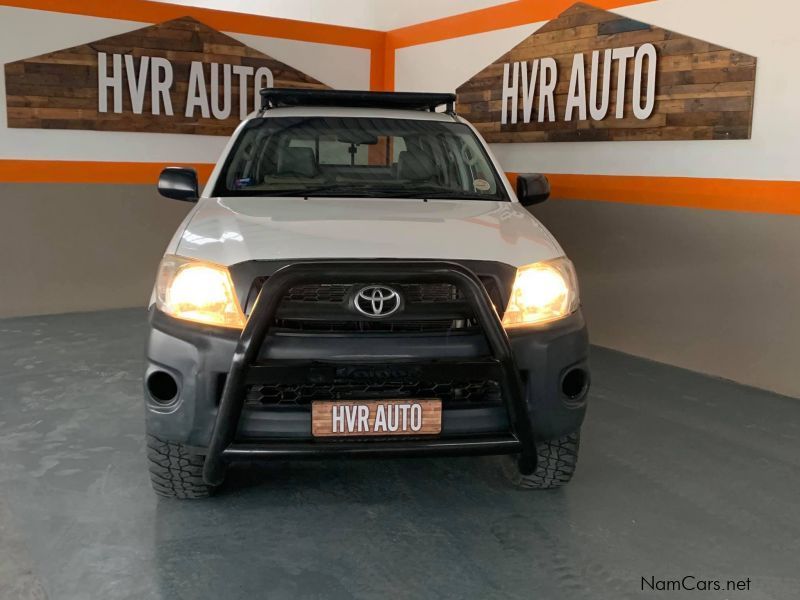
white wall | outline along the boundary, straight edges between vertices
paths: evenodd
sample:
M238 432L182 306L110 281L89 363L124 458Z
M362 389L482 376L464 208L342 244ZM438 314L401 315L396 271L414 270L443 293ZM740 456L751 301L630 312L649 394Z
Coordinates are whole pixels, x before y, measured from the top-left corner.
M501 144L493 146L497 156L509 171L534 170L551 173L671 176L781 180L800 180L800 110L796 110L800 97L800 80L793 67L796 56L800 55L800 37L796 32L796 24L800 18L800 4L794 0L702 0L657 0L647 3L618 9L614 12L758 57L753 134L752 140L738 141L649 142L518 144ZM539 23L451 40L399 49L396 61L396 86L398 90L451 91L544 24Z
M399 49L395 57L395 86L398 91L432 91L453 92L457 87L540 28L545 23L532 24L504 29L427 44L423 44Z
M376 15L374 28L381 30L389 30L454 15L468 12L507 2L509 0L404 0L400 2L393 0L365 0L370 3ZM320 0L324 2L335 3L337 0Z
M503 3L507 0L405 0L401 3L394 0L160 0L165 2L246 13L363 28L380 30L384 31Z
M91 161L178 162L215 163L227 141L226 137L189 135L95 131L16 129L7 127L4 72L0 68L0 159L17 159ZM152 25L144 23L0 6L0 65L94 41ZM224 32L245 44L292 66L333 87L355 89L369 89L370 52L366 49L354 48Z

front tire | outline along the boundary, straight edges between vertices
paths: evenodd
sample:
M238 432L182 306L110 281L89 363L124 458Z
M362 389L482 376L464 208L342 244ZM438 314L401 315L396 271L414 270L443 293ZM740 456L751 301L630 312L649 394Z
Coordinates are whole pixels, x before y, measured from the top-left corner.
M205 484L202 474L205 457L189 451L187 447L178 443L168 442L147 434L147 454L152 487L157 495L168 498L189 499L204 498L213 494L217 487Z
M519 468L518 455L502 457L504 471L512 484L521 489L554 489L564 486L572 479L577 465L580 439L580 430L557 439L536 443L538 460L536 470L530 474L523 474Z

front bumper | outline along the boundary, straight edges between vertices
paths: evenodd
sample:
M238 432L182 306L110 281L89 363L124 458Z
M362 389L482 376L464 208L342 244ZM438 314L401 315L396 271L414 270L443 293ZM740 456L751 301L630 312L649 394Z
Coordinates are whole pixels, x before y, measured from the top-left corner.
M431 277L451 277L474 292L470 300L481 317L484 335L313 335L300 333L270 334L268 323L272 322L270 302L258 302L243 333L182 322L152 309L145 382L155 373L166 372L177 382L178 393L169 401L157 401L145 385L147 431L163 439L191 446L221 461L281 456L313 456L331 454L385 455L526 453L535 462L534 440L552 439L578 430L585 416L588 376L582 388L565 393L564 376L577 369L587 374L588 337L581 311L543 328L504 332L481 284L467 269L448 263L394 264L352 263L351 268L371 280L384 276L389 267L392 282L404 275L419 279L422 270L431 270ZM309 409L243 410L243 387L252 378L281 380L355 364L371 369L383 368L480 373L482 369L503 381L503 405L443 410L441 435L435 438L361 442L320 442L311 438ZM280 300L279 286L292 286L304 277L317 278L331 269L314 263L283 269L266 283L264 297Z

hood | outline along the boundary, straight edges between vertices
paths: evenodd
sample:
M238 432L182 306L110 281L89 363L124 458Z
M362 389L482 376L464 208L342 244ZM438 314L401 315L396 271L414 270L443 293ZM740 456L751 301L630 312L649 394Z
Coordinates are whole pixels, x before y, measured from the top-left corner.
M517 266L560 256L564 253L547 230L518 203L485 201L400 199L237 197L201 199L180 237L176 250L177 254L226 265L252 260L367 258L478 260L496 261Z

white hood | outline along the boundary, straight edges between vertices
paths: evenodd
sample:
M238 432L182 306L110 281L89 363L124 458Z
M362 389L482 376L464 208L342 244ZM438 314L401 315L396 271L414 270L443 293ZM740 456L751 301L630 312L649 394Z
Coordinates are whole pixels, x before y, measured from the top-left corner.
M170 251L183 256L229 265L249 260L379 258L489 260L516 266L559 257L564 253L549 232L518 203L459 200L379 199L242 197L202 199L183 230L170 246Z

